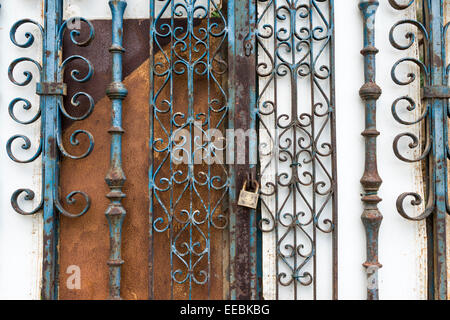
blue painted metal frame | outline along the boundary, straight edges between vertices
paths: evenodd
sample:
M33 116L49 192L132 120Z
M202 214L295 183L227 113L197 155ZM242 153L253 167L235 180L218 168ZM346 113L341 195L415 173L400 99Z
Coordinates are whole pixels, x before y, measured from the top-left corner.
M407 105L407 111L414 112L419 104L412 98L408 96L401 96L393 102L392 111L394 118L401 124L408 125L423 124L426 130L424 138L426 142L424 147L416 135L410 132L399 134L395 139L393 145L396 156L403 161L408 162L427 161L429 173L427 187L428 193L424 212L417 216L412 216L407 213L404 206L404 201L408 198L413 206L421 205L423 201L420 195L414 192L406 192L400 195L397 200L397 209L401 216L409 220L417 221L427 219L428 234L430 238L428 242L428 290L428 299L447 300L446 216L450 211L447 180L448 176L447 161L450 157L450 150L448 140L448 120L450 113L448 103L449 95L448 81L450 66L446 66L446 47L448 35L449 24L444 25L444 0L422 0L422 21L411 19L400 20L390 29L390 42L396 49L406 50L417 44L421 52L419 59L412 57L403 58L397 61L392 68L391 75L394 82L399 85L409 85L418 77L412 72L407 75L407 80L401 80L397 74L397 67L404 63L411 63L416 65L420 68L422 88L422 97L423 113L416 121L409 121L401 118L398 110L402 102ZM395 31L402 25L414 26L422 35L423 45L417 42L419 38L412 32L406 32L407 45L398 42L395 37ZM421 148L419 157L411 159L403 155L400 150L400 140L410 140L409 149ZM398 4L396 0L388 0L392 7L398 10L403 10L416 5L416 0L411 0L405 4Z
M112 137L110 158L111 162L109 171L105 179L111 191L107 195L111 202L105 214L109 224L110 236L110 257L107 263L110 269L109 290L109 299L120 299L121 267L124 262L121 257L122 226L126 213L121 201L126 195L121 191L126 179L122 167L122 136L124 132L122 125L122 102L126 97L128 93L122 81L122 56L125 51L123 47L123 20L127 2L123 0L110 0L109 4L112 14L112 45L109 51L113 54L112 82L107 89L106 93L112 102L112 127L108 130Z
M85 202L83 210L77 213L71 213L64 208L61 202L59 192L59 167L61 155L74 159L80 159L89 155L93 148L94 143L92 135L84 130L77 130L70 135L70 142L74 147L79 144L78 136L83 135L89 139L89 147L82 155L73 155L66 150L63 145L61 122L63 116L75 121L82 120L89 116L93 110L94 104L92 97L84 92L78 92L72 97L71 104L77 106L80 102L80 98L84 97L89 103L86 113L79 117L72 117L65 109L63 99L66 94L66 85L63 81L64 71L68 64L76 60L82 61L88 65L88 72L83 77L78 70L72 70L71 76L74 81L81 82L89 81L93 74L93 67L86 58L77 55L62 59L62 46L64 34L75 22L86 23L89 28L89 34L86 39L77 41L81 34L76 28L70 31L71 42L79 46L88 46L94 37L94 30L92 25L86 20L82 18L72 18L67 21L62 21L63 11L63 0L45 0L44 5L44 27L37 22L27 19L21 20L14 24L10 32L11 40L15 45L21 48L30 48L36 39L31 32L25 32L26 42L17 42L16 35L17 31L22 25L31 24L35 26L40 30L43 40L42 64L30 58L23 57L12 62L8 70L10 80L17 86L28 86L34 77L31 71L24 71L25 81L16 81L14 74L14 70L17 65L26 62L31 62L38 68L40 78L36 86L36 92L40 97L40 106L35 116L30 120L22 121L15 116L14 109L17 104L23 103L23 110L32 111L32 105L30 101L24 98L15 98L9 106L9 112L13 120L24 125L29 125L41 118L41 133L39 146L33 156L25 160L17 158L13 152L14 141L19 140L23 141L22 149L30 150L32 143L26 135L14 135L8 141L6 147L9 157L14 161L20 163L28 163L32 162L42 155L42 181L41 200L38 206L30 211L23 210L18 202L24 201L33 201L35 197L35 192L26 188L15 191L11 199L11 203L15 211L23 215L33 215L42 209L44 222L43 239L43 261L41 293L41 299L58 299L58 248L59 214L69 217L78 217L87 212L90 206L90 200L87 194L81 191L74 191L68 194L65 200L69 205L74 204L81 195Z
M381 200L378 195L378 191L382 183L377 167L377 153L376 140L379 133L376 128L376 115L377 101L382 93L381 89L376 83L376 61L375 57L378 52L375 46L375 17L379 4L378 0L361 0L358 4L364 19L364 47L361 52L364 57L364 67L365 83L360 90L359 94L365 102L365 121L366 127L362 134L366 140L365 147L365 170L361 181L364 191L362 198L364 205L364 210L361 218L365 228L366 236L366 244L367 258L363 265L366 269L367 277L367 300L379 300L378 275L378 269L382 267L378 260L378 236L379 230L383 217L378 208L378 204Z

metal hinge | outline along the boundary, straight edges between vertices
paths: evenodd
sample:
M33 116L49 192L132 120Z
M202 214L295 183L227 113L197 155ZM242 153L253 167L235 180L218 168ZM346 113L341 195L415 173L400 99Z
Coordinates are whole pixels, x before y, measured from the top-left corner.
M36 93L39 95L49 95L66 96L67 94L67 86L65 83L47 82L41 82L36 84Z
M422 99L429 98L446 99L450 98L450 91L448 86L425 86L422 90Z

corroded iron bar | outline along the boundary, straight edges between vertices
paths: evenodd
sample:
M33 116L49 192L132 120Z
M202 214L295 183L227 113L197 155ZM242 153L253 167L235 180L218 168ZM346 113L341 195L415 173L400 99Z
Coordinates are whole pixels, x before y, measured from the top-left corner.
M250 134L248 140L248 145L242 146L235 145L235 141L227 141L227 144L233 145L229 151L232 155L234 164L230 169L232 180L229 197L231 206L230 227L230 299L235 300L253 300L257 299L256 233L257 229L256 218L256 210L243 207L237 205L239 193L246 179L256 179L257 137ZM235 0L228 3L228 13L229 23L232 28L229 35L229 67L230 107L229 119L235 130L254 131L256 122L256 43L255 39L256 23L256 0ZM240 163L243 157L245 152L245 163Z
M43 145L43 157L42 161L43 165L43 195L45 200L43 208L43 261L41 295L41 299L50 300L58 299L58 288L56 283L58 276L57 266L58 262L58 240L59 218L55 208L55 190L59 182L57 178L59 170L59 155L55 152L56 144L56 137L57 125L55 119L57 112L58 95L41 95L41 102L44 107L42 111ZM42 82L57 82L57 75L59 63L60 49L57 44L58 30L62 22L63 0L53 1L49 0L45 4L44 27L45 32L43 46L43 65Z
M433 224L433 248L434 258L433 262L434 286L434 299L439 300L447 300L447 285L446 236L446 219L448 207L446 209L447 189L447 156L448 134L447 130L448 114L448 99L444 97L435 97L428 100L431 105L432 128L431 132L432 136L433 145L430 162L434 172L433 180L436 203L432 218ZM429 46L430 53L429 55L430 85L435 88L439 88L447 85L445 78L446 71L444 66L445 60L444 52L445 36L443 28L444 20L443 12L444 4L443 0L425 1L426 24L431 42Z
M122 135L124 131L122 127L122 103L128 93L122 81L123 76L122 71L122 56L125 51L123 47L123 20L124 14L127 4L125 0L110 0L109 4L112 14L112 45L109 51L111 52L113 61L112 78L112 82L108 87L106 93L112 102L112 127L108 130L111 135L110 168L105 180L111 191L106 195L110 202L105 214L109 224L110 236L110 257L107 263L109 267L109 299L121 299L120 295L121 275L121 267L124 262L121 257L121 246L122 226L126 213L121 201L125 197L122 188L126 180L122 167Z
M361 218L365 228L366 236L366 245L367 255L366 262L362 265L366 268L367 278L367 300L378 300L378 269L382 266L378 261L378 234L382 219L382 215L378 209L378 204L381 200L378 196L378 191L381 185L382 181L378 173L377 164L377 153L376 140L379 133L376 128L376 103L382 92L379 86L375 83L376 79L376 64L375 55L379 52L375 47L375 16L379 3L377 0L360 0L359 7L363 15L364 21L364 47L361 52L364 57L364 65L365 83L360 90L359 94L365 103L365 129L362 133L365 139L365 170L363 176L360 180L364 190L362 198L364 205L364 209Z

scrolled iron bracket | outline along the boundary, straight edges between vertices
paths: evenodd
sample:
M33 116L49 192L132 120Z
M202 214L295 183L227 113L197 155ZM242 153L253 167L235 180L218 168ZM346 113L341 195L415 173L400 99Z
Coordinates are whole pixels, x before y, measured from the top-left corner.
M406 162L415 162L426 160L428 164L427 195L423 212L414 216L407 213L404 205L409 199L411 206L416 207L422 205L424 201L417 192L404 192L397 198L397 210L401 216L408 220L415 221L429 219L433 227L426 232L431 238L433 245L428 248L430 255L435 256L428 261L428 280L429 286L428 295L430 299L447 300L446 231L446 214L450 212L450 206L448 205L447 164L449 158L448 135L448 118L450 114L448 108L448 101L450 94L448 83L448 75L450 66L444 66L447 31L449 24L444 26L444 19L442 9L444 5L443 0L422 1L423 21L411 19L402 20L394 24L390 30L389 39L393 47L399 50L406 50L416 44L422 52L421 58L409 57L401 58L393 65L391 73L392 80L399 85L406 86L418 79L418 75L413 72L408 73L405 80L401 80L397 75L397 68L400 64L409 63L419 67L420 72L423 113L414 121L406 121L400 117L398 108L400 100L407 103L406 110L411 113L416 111L418 105L411 96L402 96L394 101L392 107L392 113L397 122L406 125L424 124L426 134L421 139L411 132L400 133L394 140L393 144L394 152L399 159ZM395 32L400 25L408 25L413 27L422 34L423 41L421 44L413 31L406 31L405 38L409 42L405 45L400 44L394 36ZM410 140L408 146L410 150L419 150L419 156L411 159L401 154L399 145L401 140ZM412 7L416 0L411 0L401 6L395 0L388 0L392 7L397 10L402 10ZM426 142L421 144L421 140Z
M39 108L30 120L20 120L16 115L14 110L19 103L23 103L23 111L32 112L32 103L28 100L21 97L13 99L9 106L9 114L14 121L23 125L29 125L41 119L40 141L36 151L29 159L22 160L15 156L13 150L15 140L23 141L21 148L25 150L30 150L32 146L31 139L24 135L18 134L13 136L7 141L6 148L9 158L18 163L30 163L42 155L42 182L41 199L39 203L34 209L27 211L21 208L20 201L33 201L36 193L30 189L22 188L15 191L11 198L11 205L16 212L23 215L33 215L42 210L43 214L44 227L43 270L41 292L41 299L58 299L57 279L59 214L69 217L78 217L86 213L90 206L90 199L87 194L81 191L73 191L64 198L67 205L75 205L80 199L84 201L84 207L80 212L72 213L65 209L60 199L59 188L59 171L61 156L76 159L86 158L91 152L95 144L92 135L84 130L77 130L72 133L69 140L72 146L80 145L79 135L84 135L89 141L89 145L86 151L80 155L74 155L67 151L63 144L61 121L63 116L75 121L84 119L89 116L93 109L94 105L92 97L88 93L78 92L72 97L71 104L75 107L80 105L79 97L84 96L89 102L89 107L86 113L80 117L73 117L66 110L63 99L67 94L67 86L63 81L65 70L68 64L75 60L80 60L87 64L88 70L86 75L80 77L81 72L75 69L71 71L71 77L74 81L81 82L89 81L93 74L93 67L88 60L80 56L72 56L62 60L62 41L68 28L68 22L76 19L87 24L89 29L89 35L82 42L76 39L82 35L79 30L70 30L70 39L76 46L86 46L92 41L95 35L93 27L88 21L82 18L71 18L63 23L63 0L45 0L44 27L37 22L29 19L20 20L13 25L10 32L10 39L15 46L22 48L29 48L35 43L35 36L30 32L25 33L26 42L18 42L16 36L18 29L27 24L34 25L41 32L43 48L42 64L30 58L24 57L16 59L10 64L8 72L9 78L12 83L20 87L28 86L33 79L33 73L28 70L24 71L25 80L19 81L14 77L14 71L17 65L28 62L34 64L38 71L39 79L36 85L36 94L40 96Z

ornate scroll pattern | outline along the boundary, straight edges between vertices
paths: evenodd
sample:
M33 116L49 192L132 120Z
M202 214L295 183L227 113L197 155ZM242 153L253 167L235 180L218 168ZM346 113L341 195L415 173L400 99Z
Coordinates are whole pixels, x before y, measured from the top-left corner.
M21 134L14 135L7 141L6 150L12 160L19 163L31 163L42 155L42 186L40 203L33 210L26 210L20 205L24 202L35 200L35 193L32 189L24 188L16 190L11 197L11 204L15 211L23 215L32 215L43 209L44 223L44 252L42 288L41 295L43 299L58 299L57 275L58 251L57 247L58 237L58 213L68 217L78 217L86 213L90 206L90 200L87 194L81 191L72 191L64 198L66 205L76 205L81 199L83 206L78 212L70 212L64 207L59 194L59 168L60 156L76 159L86 158L92 151L94 144L94 140L91 134L84 130L75 130L68 139L73 148L80 145L82 141L89 142L87 149L77 154L72 154L63 144L61 121L63 116L75 121L86 119L92 113L94 106L94 102L91 96L84 92L78 92L71 97L70 102L73 107L83 107L85 111L83 115L75 117L69 114L62 99L66 94L66 85L63 81L64 73L71 63L77 60L87 64L87 70L85 74L76 69L71 70L71 80L82 83L89 80L93 74L93 68L90 62L84 57L76 55L62 59L62 44L65 34L69 31L71 41L76 45L82 47L89 45L94 37L94 29L91 23L82 18L72 18L64 22L61 20L63 0L46 0L44 4L45 12L44 16L45 24L43 28L38 22L28 19L20 20L12 26L10 34L11 41L19 48L29 48L35 43L35 35L28 31L24 33L25 41L20 41L17 36L19 29L26 25L32 25L39 31L43 42L43 49L42 64L30 58L25 57L19 58L12 62L8 71L9 78L15 85L23 87L31 84L34 74L29 68L23 71L24 78L18 80L15 75L16 68L21 64L33 65L37 72L39 79L36 84L36 92L40 97L39 109L34 110L30 101L22 97L15 98L11 102L8 109L12 119L23 125L30 125L41 119L40 139L39 144L28 158L23 159L14 153L18 141L22 142L21 148L27 152L32 150L32 140L25 135ZM34 113L27 119L21 119L17 112L19 106L23 109L21 113ZM73 29L77 24L81 27L82 23L87 25L88 34L81 34L81 29Z
M289 298L299 299L306 286L312 288L312 297L317 298L317 236L328 235L332 240L333 297L337 298L336 287L337 281L336 258L336 228L337 218L335 169L334 96L333 70L334 66L333 47L334 28L333 19L333 1L321 0L302 1L286 0L259 0L257 32L259 92L258 107L260 134L268 143L260 143L260 149L262 186L261 201L262 218L259 224L261 231L275 233L276 267L276 298L288 298L280 291L289 292ZM290 102L285 106L286 100L280 97L290 97Z
M150 186L151 233L167 234L170 243L171 297L174 297L174 287L183 287L187 298L192 298L193 288L204 285L210 287L211 277L211 234L214 229L225 229L228 224L228 218L222 208L229 188L228 171L223 161L213 161L224 148L216 143L211 135L215 130L224 132L228 111L228 95L221 78L227 70L227 64L222 56L227 44L227 21L224 15L219 1L211 0L200 2L193 0L153 0L151 4L151 20L150 35L151 41L150 82L151 90L150 97L151 113L150 117L151 133Z
M83 96L89 104L82 116L76 117L72 116L67 112L62 99L65 94L65 84L52 84L37 82L37 94L43 96L51 94L59 95L57 107L60 114L72 120L77 121L85 119L92 113L94 106L93 98L88 93L82 92L77 93L70 99L72 106L79 107ZM12 100L8 108L9 113L12 119L19 124L28 125L34 123L40 119L45 110L44 99L41 99L39 110L34 111L30 101L21 97ZM91 134L84 130L77 130L71 134L69 140L72 146L80 145L79 137L84 134L89 140L89 147L80 155L70 153L64 146L62 140L61 117L58 113L56 121L56 137L55 146L63 156L75 159L81 159L87 157L92 151L94 144L94 140ZM39 145L34 153L26 159L20 159L14 155L13 148L15 140L22 140L21 148L28 151L33 147L30 138L25 135L18 134L13 136L7 141L6 150L9 157L17 163L29 163L34 161L42 154L43 144L47 143L45 131L42 130ZM9 65L8 75L11 82L18 86L28 86L33 79L33 74L30 70L23 71L24 80L17 80L14 74L15 67L27 61L35 65L39 75L39 80L43 79L43 68L40 63L30 58L24 57L15 60ZM37 22L29 19L23 19L14 24L10 32L11 42L21 48L28 48L32 46L36 37L30 32L25 32L26 42L21 43L16 40L16 35L19 28L26 24L31 24L38 28L43 37L46 30ZM75 69L71 71L71 78L78 82L86 82L93 76L93 68L90 62L82 56L72 56L60 61L58 71L58 78L62 79L66 66L74 60L80 60L86 63L88 67L87 75L80 76L80 71ZM77 200L74 196L78 195L84 198L86 205L79 213L72 213L63 208L58 196L55 197L55 206L61 214L70 217L79 217L88 211L90 204L89 196L81 191L73 191L66 198L67 204L74 204ZM30 201L34 199L35 193L29 189L20 189L15 191L11 199L12 206L19 214L30 215L34 214L43 208L44 200L44 192L39 205L31 211L26 211L20 208L18 198L25 193L24 200ZM81 36L78 30L71 30L70 36L73 43L79 46L86 46L94 39L94 29L90 22L81 18L70 18L71 22L77 19L86 23L90 30L87 39L80 42L76 39ZM21 105L24 111L35 112L29 120L21 120L15 113L15 108ZM67 20L59 29L60 38L58 42L58 48L62 51L62 40L67 27ZM59 185L54 185L56 193Z
M407 162L415 162L424 160L429 156L432 149L431 135L426 136L426 141L423 145L419 143L419 138L413 132L405 132L396 136L393 143L394 154L401 160ZM420 32L425 44L424 46L420 46L422 57L430 55L428 51L429 37L428 32L422 22L416 20L409 19L399 21L392 26L389 35L389 39L392 46L399 50L409 50L418 40L415 33L411 32L407 32L404 36L406 43L399 42L399 38L395 38L395 33L400 26L407 25L413 26ZM391 109L393 116L397 122L406 125L414 125L422 122L426 123L426 127L430 128L431 122L430 106L428 102L425 102L422 114L416 120L406 120L399 115L399 107L406 104L405 110L411 112L416 112L418 105L414 99L408 96L401 96L394 101ZM411 205L418 206L422 204L422 198L417 192L405 192L400 195L397 200L397 210L404 218L415 221L426 219L433 212L435 205L435 201L433 192L429 194L425 211L421 214L415 217L408 215L404 207L405 198L411 198ZM422 61L414 57L406 57L398 60L393 66L391 72L392 80L397 84L403 86L409 85L416 80L418 74L412 73L408 73L406 79L399 79L396 71L399 66L406 63L412 63L419 67L424 84L430 83L430 70ZM412 158L402 154L399 148L399 144L404 139L409 139L408 148L413 149L422 148L419 156ZM402 5L393 0L389 0L390 4L397 10L403 10L413 6L415 1ZM433 178L427 182L432 183L425 188L431 192L433 188Z
M449 113L448 106L448 99L450 95L448 85L448 75L449 67L446 63L445 48L448 35L448 24L444 26L443 21L443 14L444 2L427 0L419 1L412 0L403 4L390 0L390 4L397 10L402 10L415 7L422 9L418 19L408 19L400 20L392 26L389 36L391 45L399 50L407 50L416 45L419 49L419 57L405 57L400 59L393 65L391 73L392 80L398 85L407 86L416 81L420 81L422 89L422 102L420 103L409 96L401 96L392 103L392 113L397 122L406 125L413 125L422 124L424 136L420 137L411 132L400 133L394 140L393 145L395 155L401 160L407 162L427 161L428 177L426 184L427 195L425 201L425 208L423 212L417 215L408 214L405 204L409 204L413 207L421 206L424 200L417 192L404 192L397 198L397 209L400 215L406 219L416 221L427 219L431 219L434 231L427 233L433 237L433 247L434 261L429 261L429 276L434 274L433 279L434 285L429 288L429 298L442 299L447 299L446 242L445 217L450 211L447 190L447 159L449 159L448 130L447 125ZM400 66L405 64L416 65L415 70L399 77ZM417 155L413 157L404 154L404 144ZM417 111L421 107L420 115L414 120L410 120ZM403 33L406 40L402 40L398 35ZM404 26L409 28L406 32Z

